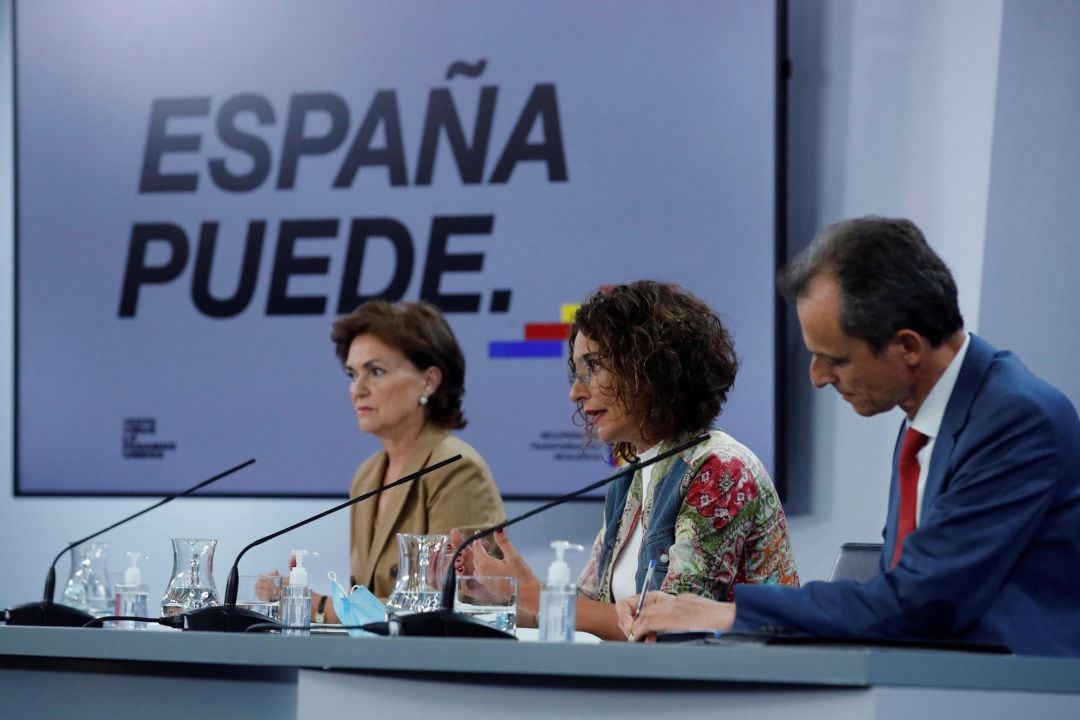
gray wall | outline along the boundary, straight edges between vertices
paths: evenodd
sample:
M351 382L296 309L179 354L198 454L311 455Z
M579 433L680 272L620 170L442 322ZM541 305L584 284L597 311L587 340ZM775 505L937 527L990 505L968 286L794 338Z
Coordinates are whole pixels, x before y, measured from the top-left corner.
M980 325L987 337L1020 352L1030 368L1064 390L1076 405L1080 402L1080 296L1077 279L1080 262L1080 23L1080 2L1009 0L1005 3L1001 48L984 266Z
M991 1L883 0L867 2L825 1L791 3L789 51L794 65L789 104L789 251L802 248L820 228L844 218L872 213L908 217L917 223L954 272L960 289L960 304L969 328L977 329L998 65L1001 3ZM867 420L855 415L830 387L816 392L807 380L808 361L793 313L789 311L790 329L787 344L791 366L787 377L789 498L787 505L802 580L827 577L838 546L847 541L880 541L893 445L900 422L899 410Z
M1080 400L1080 385L1072 366L1080 345L1074 316L1080 292L1065 279L1080 257L1075 231L1078 145L1071 128L1077 115L1079 24L1077 3L984 0L863 0L797 0L792 2L790 51L794 62L789 119L789 226L792 249L800 248L821 226L849 216L873 213L908 216L920 225L956 274L967 325L996 344L1018 350L1028 363ZM794 328L786 341L792 364L788 385L789 514L797 559L804 580L825 577L840 542L878 539L883 519L891 448L900 419L896 413L868 420L857 417L831 390L813 391L806 379L806 358ZM100 499L14 499L11 494L11 416L0 411L0 548L7 566L0 588L0 607L39 596L45 568L61 541L145 505L145 501ZM115 568L123 550L140 548L153 556L147 572L152 591L161 592L167 579L170 535L220 537L218 578L246 540L326 507L324 501L240 500L188 500L167 505L152 521L138 521L111 533ZM0 0L0 207L0 298L11 298L11 77L9 1ZM283 565L291 547L308 547L325 553L312 563L316 587L326 570L347 568L345 517L329 519L249 554L244 571ZM597 504L576 504L510 532L539 571L546 560L546 541L563 536L587 544L599 524ZM11 312L0 312L0 378L11 378ZM0 407L11 408L11 385L0 381ZM56 382L79 383L76 356L69 374ZM57 417L57 433L76 432ZM61 582L68 564L60 562ZM527 508L516 502L510 513Z

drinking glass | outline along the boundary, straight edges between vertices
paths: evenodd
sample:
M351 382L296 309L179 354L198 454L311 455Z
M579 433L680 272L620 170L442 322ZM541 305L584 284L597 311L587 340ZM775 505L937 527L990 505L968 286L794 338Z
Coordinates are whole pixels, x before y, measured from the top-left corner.
M241 608L258 612L277 622L281 622L281 575L261 574L259 575L240 575L236 605Z
M459 576L457 580L454 605L455 612L467 615L506 632L513 633L516 627L516 616L518 585L517 579L513 577L489 576Z

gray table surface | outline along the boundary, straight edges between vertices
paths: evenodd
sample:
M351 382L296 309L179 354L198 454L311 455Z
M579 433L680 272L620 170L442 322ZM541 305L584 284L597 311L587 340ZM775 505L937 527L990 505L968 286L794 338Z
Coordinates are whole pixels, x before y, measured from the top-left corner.
M629 680L639 683L683 681L713 685L761 683L827 687L866 687L875 686L1010 690L1080 694L1080 659L1048 658L982 654L935 650L880 648L852 646L704 646L610 643L569 646L510 641L431 638L350 638L343 636L280 637L275 635L212 634L195 632L15 627L0 627L0 662L10 667L23 657L197 666L244 666L250 668L301 668L408 675L435 673L446 676L502 678L511 682L524 677L604 681Z

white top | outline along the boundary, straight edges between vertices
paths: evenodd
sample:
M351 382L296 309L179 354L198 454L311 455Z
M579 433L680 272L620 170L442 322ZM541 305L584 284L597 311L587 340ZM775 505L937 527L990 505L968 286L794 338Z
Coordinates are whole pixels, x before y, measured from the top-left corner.
M920 471L917 488L916 527L920 522L923 495L934 445L949 401L970 343L970 336L965 332L964 343L929 393L917 412L915 418L907 423L906 427L911 427L929 438L926 444L917 454Z
M613 569L611 586L612 596L615 601L637 594L636 577L638 558L643 537L643 519L639 516L632 533L627 539L615 562ZM638 470L642 475L642 488L641 497L643 506L649 494L649 490L652 480L652 472L657 465L653 464ZM659 443L640 454L638 460L643 461L651 459L659 454Z

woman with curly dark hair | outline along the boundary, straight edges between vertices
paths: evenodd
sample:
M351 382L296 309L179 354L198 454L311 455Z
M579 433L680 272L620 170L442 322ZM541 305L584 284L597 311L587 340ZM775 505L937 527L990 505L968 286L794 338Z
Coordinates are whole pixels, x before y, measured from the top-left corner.
M707 430L708 441L611 484L606 497L604 521L578 583L577 628L610 639L621 638L614 602L641 592L650 561L657 562L651 588L674 594L688 592L719 600L731 600L736 582L799 585L784 514L767 470L751 451L722 430L710 430L735 380L738 364L730 334L710 306L679 287L647 280L598 291L579 308L569 333L570 400L576 404L575 419L584 425L586 437L608 443L615 457L628 462L652 457ZM519 618L537 612L540 582L503 533L495 535L505 559L495 559L479 548L467 560L480 575L516 575L519 580Z

